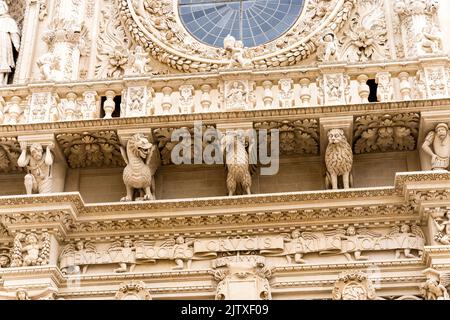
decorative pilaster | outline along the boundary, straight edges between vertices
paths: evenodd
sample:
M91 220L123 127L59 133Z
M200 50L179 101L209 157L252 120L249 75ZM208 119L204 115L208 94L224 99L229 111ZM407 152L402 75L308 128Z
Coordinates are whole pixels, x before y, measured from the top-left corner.
M40 57L38 62L45 80L65 81L78 79L80 57L85 45L86 31L82 15L84 11L84 0L61 0L56 3L54 10L54 15L48 29L43 35L43 40L48 44L49 52Z

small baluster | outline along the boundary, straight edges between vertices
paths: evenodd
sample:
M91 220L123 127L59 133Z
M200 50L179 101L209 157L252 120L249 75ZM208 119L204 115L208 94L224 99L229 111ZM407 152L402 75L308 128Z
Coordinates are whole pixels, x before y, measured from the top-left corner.
M201 95L201 100L200 102L202 107L202 111L207 112L210 110L212 103L210 92L212 88L211 87L210 85L206 84L202 86L201 85L202 97Z
M301 85L300 92L300 96L301 102L303 107L309 107L311 103L311 96L310 83L311 83L310 79L306 78L302 78L300 81L300 87Z
M21 98L17 96L13 96L11 99L10 105L8 110L9 116L9 123L11 124L15 124L19 123L19 119L21 114L22 114L22 109L20 105L21 101Z
M399 74L400 84L400 91L402 98L404 101L408 101L411 100L411 90L412 92L411 84L409 80L410 75L406 72L403 72Z
M272 87L273 89L273 83L270 81L264 81L263 84L264 92L263 99L264 107L267 108L272 108L273 104L274 97Z
M369 103L370 88L368 84L367 83L368 79L369 79L367 75L364 74L357 77L358 84L358 93L360 97L361 101L361 103Z
M106 101L104 102L103 109L105 114L104 119L111 119L112 117L112 113L114 112L115 108L115 104L114 99L116 95L117 94L113 91L108 91L105 93L106 97Z
M165 87L162 89L163 95L163 97L161 105L163 113L164 114L171 114L171 111L173 104L171 95L173 91L174 90L170 87Z
M77 96L76 94L71 92L72 93L68 93L66 97L67 100L65 104L64 111L65 116L65 120L70 121L74 120L75 118L76 108L77 104L76 102Z

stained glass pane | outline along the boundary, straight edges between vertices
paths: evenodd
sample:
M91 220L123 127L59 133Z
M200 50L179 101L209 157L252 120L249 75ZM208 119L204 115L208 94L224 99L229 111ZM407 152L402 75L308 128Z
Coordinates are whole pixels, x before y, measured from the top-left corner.
M179 13L182 21L190 33L197 39L202 42L213 46L222 47L225 37L230 34L239 40L243 41L246 47L253 47L266 43L275 39L289 30L297 20L303 8L304 0L179 0Z

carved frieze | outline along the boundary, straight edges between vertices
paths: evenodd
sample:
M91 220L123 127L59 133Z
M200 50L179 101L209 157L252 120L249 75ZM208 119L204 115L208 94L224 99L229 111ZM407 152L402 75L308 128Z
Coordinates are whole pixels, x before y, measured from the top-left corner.
M61 147L70 167L73 168L100 167L122 167L126 165L122 158L120 150L121 145L118 137L116 131L98 131L100 132L84 133L74 133L60 134L56 136L58 142Z
M388 115L380 116L376 115L372 115L357 117L355 121L354 141L354 152L358 154L375 152L398 151L410 151L415 150L418 136L419 124L420 115L416 113L405 113L407 114Z

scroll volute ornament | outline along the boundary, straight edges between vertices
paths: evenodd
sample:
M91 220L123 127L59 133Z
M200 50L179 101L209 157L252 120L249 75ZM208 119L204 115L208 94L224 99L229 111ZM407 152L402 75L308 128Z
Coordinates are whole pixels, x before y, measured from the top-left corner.
M122 283L120 287L115 296L116 301L117 300L152 300L150 293L145 288L145 283L141 281L137 281L133 280L133 281L125 283Z
M153 57L163 63L184 72L204 72L217 70L234 64L224 48L217 48L201 43L187 32L179 19L177 6L173 0L158 1L142 0L137 1L126 0L118 2L119 12L121 17L134 40L141 46ZM316 51L318 43L326 28L331 27L333 32L337 33L349 19L353 8L357 4L357 0L305 0L303 12L293 28L281 37L263 45L247 49L246 56L251 57L244 63L244 67L253 65L256 69L284 66L292 66L307 58Z

